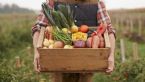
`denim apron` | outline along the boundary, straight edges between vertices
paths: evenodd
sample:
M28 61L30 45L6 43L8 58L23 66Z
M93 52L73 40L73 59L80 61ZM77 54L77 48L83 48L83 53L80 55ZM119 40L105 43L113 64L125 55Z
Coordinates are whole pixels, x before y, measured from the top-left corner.
M69 4L71 8L72 12L73 10L74 15L75 21L74 21L77 26L80 26L86 24L84 25L93 26L98 26L97 16L98 8L97 4L84 4L79 3L75 4ZM55 2L54 7L57 11L58 7L58 5L61 4L65 5L66 3L59 2Z

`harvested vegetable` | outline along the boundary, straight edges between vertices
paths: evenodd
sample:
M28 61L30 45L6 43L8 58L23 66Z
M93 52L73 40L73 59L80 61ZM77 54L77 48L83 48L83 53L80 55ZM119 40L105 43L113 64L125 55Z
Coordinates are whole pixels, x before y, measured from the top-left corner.
M92 48L92 37L89 37L86 42L86 46L89 48Z
M69 33L69 30L67 28L63 28L62 30L64 34L65 32L65 34Z
M54 48L64 48L64 43L61 41L56 41L54 44Z
M65 17L67 21L67 23L69 26L70 27L74 25L74 21L73 12L70 7L69 5L58 5L58 9L61 13L62 11L62 13Z
M99 46L100 40L98 36L93 36L92 39L92 48L99 48Z
M80 32L87 33L89 31L89 27L86 25L81 25L79 29Z
M44 47L48 47L50 44L48 40L48 39L45 38L43 44Z
M48 47L52 44L54 44L54 41L52 40L44 39L43 45L45 46L43 47Z
M71 28L71 32L74 33L78 32L79 29L78 28L76 25L73 25Z
M48 20L50 25L56 27L57 26L53 19L51 12L52 14L52 9L46 5L48 4L46 3L44 3L43 2L42 7L44 14Z
M70 7L69 5L59 5L57 10L53 9L48 7L46 3L44 3L43 2L42 7L44 14L48 20L49 24L53 27L50 28L50 26L48 27L46 27L45 38L43 43L43 47L52 48L72 48L72 42L76 48L85 48L87 43L87 47L92 48L90 47L97 48L99 47L102 48L105 46L104 40L103 36L102 38L97 37L99 36L94 36L98 34L101 35L104 33L105 29L103 24L100 24L99 28L92 34L91 33L92 37L87 38L89 37L88 36L87 32L89 31L89 27L86 25L81 25L79 29L74 23L73 12ZM53 38L54 40L54 41L52 40ZM92 38L93 37L93 40ZM55 41L57 42L54 42Z
M51 44L49 47L49 49L53 49L54 48L54 44Z
M72 49L74 47L70 45L66 45L65 44L64 49Z
M53 28L51 27L53 26L47 26L46 29L47 32L52 33Z
M72 45L72 43L71 34L66 34L61 31L54 30L53 32L54 40L58 41L62 41L65 45Z
M49 44L54 44L54 40L48 40Z
M45 38L49 40L52 39L53 39L52 34L52 30L53 30L52 26L47 26L45 32Z
M99 48L104 48L105 46L105 41L103 37L101 36L98 38L100 39Z
M74 41L74 47L77 48L85 48L86 46L86 42L82 40L77 40L79 41Z
M92 33L91 36L97 35L101 35L105 32L106 28L104 24L101 23L95 32Z
M47 47L43 47L43 49L47 49Z
M77 33L73 33L72 36L72 41L76 41L81 40L86 41L87 39L87 34L86 33L78 32Z

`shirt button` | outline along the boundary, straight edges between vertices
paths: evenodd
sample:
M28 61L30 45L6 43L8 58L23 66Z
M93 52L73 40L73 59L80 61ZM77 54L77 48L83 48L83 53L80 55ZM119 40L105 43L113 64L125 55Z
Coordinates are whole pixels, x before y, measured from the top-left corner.
M75 9L76 8L79 6L75 5Z
M77 20L74 20L74 22L77 22Z

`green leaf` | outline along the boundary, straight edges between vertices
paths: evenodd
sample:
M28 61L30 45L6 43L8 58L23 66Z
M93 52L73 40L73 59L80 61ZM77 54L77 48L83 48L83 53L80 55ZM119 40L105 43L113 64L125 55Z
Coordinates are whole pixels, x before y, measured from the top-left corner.
M61 18L60 21L63 28L70 28L70 25L69 27L68 22L66 18L62 12L58 11L60 18Z
M60 23L61 19L58 12L56 11L52 11L52 16L55 23L58 27L58 28L62 28L61 23L61 21Z
M44 3L43 2L42 7L44 14L48 20L49 22L52 26L56 26L56 25L51 15L51 11L53 11L46 5L48 4Z

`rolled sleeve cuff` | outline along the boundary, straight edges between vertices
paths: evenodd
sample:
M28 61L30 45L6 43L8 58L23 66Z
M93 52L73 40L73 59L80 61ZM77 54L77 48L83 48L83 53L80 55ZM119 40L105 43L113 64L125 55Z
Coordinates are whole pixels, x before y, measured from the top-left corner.
M39 24L37 24L33 26L32 29L32 35L33 37L34 33L38 31L39 32L40 32L40 28L41 29Z
M107 31L108 29L108 34L112 34L113 33L116 40L116 30L113 28L108 28Z

